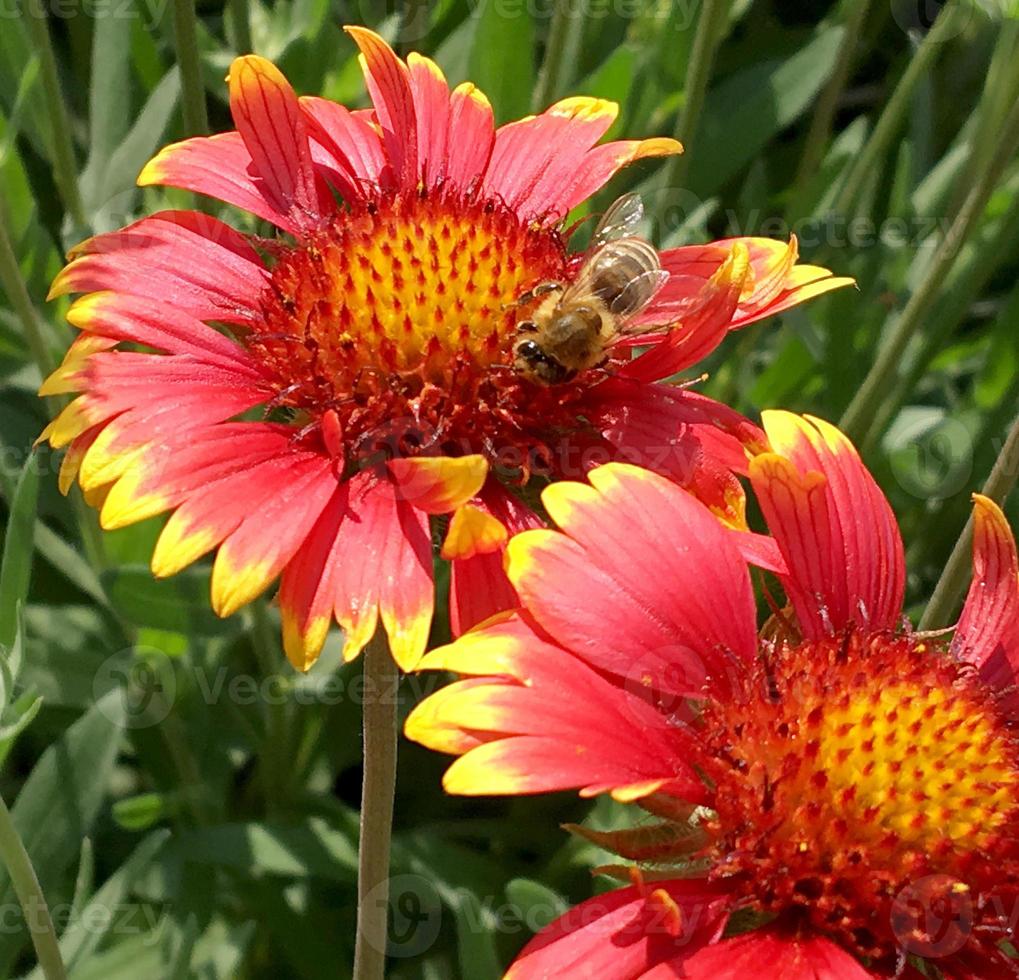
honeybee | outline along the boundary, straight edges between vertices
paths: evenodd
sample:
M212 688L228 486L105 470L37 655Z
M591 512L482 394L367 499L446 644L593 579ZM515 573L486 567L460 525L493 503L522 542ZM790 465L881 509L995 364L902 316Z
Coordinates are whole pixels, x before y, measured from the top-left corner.
M579 373L605 362L611 345L624 337L646 332L649 328L628 328L628 322L647 306L669 274L661 268L657 251L649 242L633 233L644 214L640 196L633 192L618 199L606 212L594 231L592 241L575 279L569 283L551 281L540 283L516 300L522 306L543 299L530 317L517 323L518 338L513 345L513 368L521 375L541 385L556 385L570 380Z

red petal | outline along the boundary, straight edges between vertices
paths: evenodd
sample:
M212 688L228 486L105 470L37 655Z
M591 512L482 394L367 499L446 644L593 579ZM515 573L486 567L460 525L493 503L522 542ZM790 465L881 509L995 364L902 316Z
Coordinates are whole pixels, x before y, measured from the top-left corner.
M302 226L279 209L274 196L270 194L266 182L257 177L251 155L239 132L231 131L209 137L194 137L165 147L143 169L136 182L141 186L160 185L175 187L206 195L235 206L266 220L286 231L298 233Z
M336 546L345 559L338 563L335 580L335 616L347 634L344 655L348 660L356 656L374 634L380 613L387 632L393 657L404 670L411 670L424 652L433 611L432 549L427 515L398 498L394 484L365 470L348 482L347 513L339 529Z
M982 676L996 688L1009 694L1008 702L1013 713L1019 714L1019 604L1019 564L1014 537L1003 512L991 499L974 494L973 578L953 642L953 650L957 655L980 668Z
M557 206L567 213L599 190L621 169L639 160L676 154L682 151L681 144L670 138L650 138L652 139L610 142L595 147L588 152L578 167L558 190Z
M448 791L461 794L530 793L566 789L615 793L629 800L665 787L695 801L704 796L704 786L692 765L693 737L648 703L642 696L615 685L554 644L541 638L517 616L465 633L460 639L427 655L418 669L441 669L485 677L485 683L460 683L422 701L407 720L406 735L436 750L460 752L469 745L475 746L448 770L444 783Z
M450 98L450 120L446 151L446 161L447 175L454 185L466 189L474 187L486 172L494 146L495 134L493 110L486 97L473 84L466 82L454 89Z
M396 458L387 464L397 486L400 498L420 510L430 514L443 514L452 512L464 504L478 493L485 481L488 471L488 464L483 456L475 454L457 458L437 457Z
M701 360L717 347L728 331L749 273L749 258L745 248L737 244L704 287L694 298L692 308L680 315L679 321L660 343L620 368L620 374L636 379L651 382L678 373Z
M504 570L504 547L495 552L452 561L449 600L450 627L453 635L457 636L499 612L514 608L519 604L517 595ZM511 535L526 530L543 526L535 513L515 497L505 491L497 481L490 478L475 503L501 521Z
M873 629L893 629L901 616L905 577L902 542L891 508L847 438L831 425L818 419L769 410L763 414L765 428L774 451L755 457L751 463L751 480L769 526L789 567L789 575L782 579L806 637L817 637L840 631L852 622Z
M381 139L377 131L363 115L329 100L308 96L299 98L300 105L306 116L312 141L312 155L316 163L324 169L341 194L348 199L363 199L374 186L392 183L382 177L388 163Z
M120 230L88 239L72 250L70 262L54 280L49 298L73 292L110 290L146 298L180 310L200 320L216 320L229 323L245 323L260 316L259 298L270 277L257 253L243 236L215 218L196 212L166 211L144 218Z
M245 472L231 473L205 485L190 496L172 515L161 533L152 557L152 570L159 578L174 574L217 546L236 530L248 516L257 514L289 485L301 484L313 475L321 475L328 461L318 454L290 449L274 457L253 463ZM273 529L260 528L261 534L271 534Z
M317 659L324 644L333 615L336 567L343 558L338 548L338 532L347 508L348 486L337 487L312 530L283 572L278 597L282 619L284 648L289 660L298 670L307 671Z
M348 26L344 30L354 39L361 52L361 62L366 82L382 132L386 151L394 173L401 186L410 191L416 187L419 174L419 159L417 122L408 69L379 35L365 28Z
M313 229L332 208L332 199L327 193L320 195L312 162L307 129L295 92L281 72L270 61L255 55L246 55L234 60L229 71L230 107L238 131L250 154L254 170L260 180L258 188L275 211L284 216L290 227L305 231Z
M657 882L653 892L646 886L634 886L605 893L577 905L539 933L522 951L506 973L506 980L546 980L561 977L595 980L632 980L645 975L658 964L671 964L661 976L680 977L684 960L715 941L724 924L727 912L727 901L715 888L695 880ZM680 926L677 934L663 905L649 897L662 892L670 899Z
M568 210L562 203L563 185L576 175L589 151L606 132L618 113L618 105L604 100L578 97L561 100L538 116L513 122L498 129L482 192L487 196L496 196L524 216L542 216L555 220Z
M118 341L134 342L171 354L189 354L201 360L256 377L260 376L259 367L244 348L194 317L154 300L107 291L88 294L76 300L67 313L67 320L78 328Z
M785 937L766 930L757 930L704 947L692 956L665 963L641 976L641 980L739 980L761 974L762 965L766 964L768 980L871 980L878 975L867 970L851 955L828 940L820 937L802 938Z
M509 576L528 612L557 640L595 666L643 687L651 685L679 695L697 695L709 684L722 693L729 689L729 670L738 662L752 660L756 653L755 606L747 569L731 538L706 508L666 479L636 467L611 463L590 472L591 486L563 481L546 488L542 498L549 515L565 532L529 531L511 540L507 551Z

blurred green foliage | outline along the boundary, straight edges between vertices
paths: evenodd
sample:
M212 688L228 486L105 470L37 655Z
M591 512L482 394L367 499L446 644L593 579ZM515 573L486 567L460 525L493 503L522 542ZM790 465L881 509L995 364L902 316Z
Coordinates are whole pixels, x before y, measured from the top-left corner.
M191 204L186 194L135 188L135 174L160 145L188 134L183 127L172 0L32 0L24 16L15 0L0 0L0 338L0 495L6 524L0 619L5 707L0 722L0 784L49 898L72 979L343 977L351 971L360 759L358 666L340 667L337 639L308 677L296 677L281 657L272 608L220 622L207 609L208 567L155 583L145 569L158 521L103 536L78 500L57 495L53 455L29 450L48 409L35 396L41 365L55 363L70 337L62 305L41 302L69 244L161 206ZM230 5L200 1L197 40L211 129L229 128L223 78L233 55L246 45L277 61L299 91L364 105L362 79L343 22L371 25L402 47L434 55L454 83L469 77L490 94L500 122L531 111L536 95L594 94L619 101L623 109L612 135L672 134L685 111L687 154L679 187L648 163L620 176L596 207L626 188L643 190L653 239L664 246L738 234L799 235L802 256L856 277L858 286L731 337L711 359L705 391L752 415L776 405L838 420L874 363L877 350L920 285L930 303L869 410L862 449L897 510L908 546L913 609L929 594L1016 411L1019 303L1019 162L1006 157L945 275L924 287L924 270L1003 140L1006 117L1019 96L1019 23L1006 3L958 3L953 23L924 48L935 4L732 0L698 70L690 70L701 4L658 0L452 0L395 7L386 0L236 0ZM403 743L398 787L391 969L394 978L495 977L535 928L606 882L588 873L607 856L557 829L567 819L610 828L628 817L609 802L581 803L570 796L504 801L446 799L438 786L445 760ZM26 972L34 960L7 878L0 870L0 976ZM404 684L405 709L440 679L412 678ZM700 113L690 111L688 88L699 70L706 84ZM871 141L883 112L890 134Z

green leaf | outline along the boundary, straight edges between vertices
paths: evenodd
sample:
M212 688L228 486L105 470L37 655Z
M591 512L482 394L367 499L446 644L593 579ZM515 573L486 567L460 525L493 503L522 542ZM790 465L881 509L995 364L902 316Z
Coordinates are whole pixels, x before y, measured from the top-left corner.
M102 581L113 606L129 622L137 626L177 632L205 635L222 633L234 628L212 613L209 597L209 573L207 569L193 567L165 580L155 579L147 565L130 565L106 571L102 575Z
M461 974L474 980L497 980L502 974L495 945L495 939L499 923L493 913L485 907L474 893L465 889L459 889L444 898L452 907L456 923Z
M691 156L689 176L691 187L699 194L708 195L723 185L759 154L772 138L791 123L810 105L832 69L844 29L838 26L825 29L800 50L783 61L758 64L737 73L708 94L697 137L687 149Z
M124 903L134 883L150 864L170 836L168 830L158 830L146 837L135 849L127 859L106 881L93 896L70 921L60 938L60 950L66 965L72 970L89 959L116 921L110 913ZM36 969L24 980L43 980L42 972Z
M357 852L355 844L348 835L336 830L319 818L311 818L302 826L279 826L262 823L229 824L181 833L179 840L180 852L188 861L227 867L248 873L255 871L265 874L294 877L314 876L348 883L357 879Z
M120 691L115 691L101 699L44 752L23 786L12 809L13 820L45 893L54 888L77 857L81 840L88 835L107 793L107 785L117 757L125 720L125 708ZM27 939L27 932L20 926L0 931L0 975L6 975ZM17 899L6 870L0 870L0 907L12 907Z
M7 650L13 646L18 629L18 608L26 600L29 588L34 547L33 541L39 486L39 472L36 462L36 457L33 453L28 458L22 470L14 492L4 542L2 562L0 566L0 646Z
M178 103L180 91L179 73L176 67L167 72L153 91L133 125L105 162L93 166L92 159L82 177L82 192L91 214L93 224L99 230L108 230L119 226L129 220L140 193L135 183L140 170L158 149Z
M117 824L126 830L137 831L148 829L156 823L165 818L171 807L165 795L160 793L152 792L125 798L114 803L112 810L113 817Z
M510 903L516 907L519 916L533 932L539 931L565 912L570 906L562 896L546 885L536 880L524 878L515 878L506 885L506 895Z
M482 0L475 12L476 24L468 61L469 76L491 101L498 121L515 119L528 113L535 79L534 56L535 44L533 22L524 7L509 7L498 0Z
M0 728L0 766L2 766L19 735L33 722L43 703L43 699L32 691L27 691L8 706L3 715L4 724Z

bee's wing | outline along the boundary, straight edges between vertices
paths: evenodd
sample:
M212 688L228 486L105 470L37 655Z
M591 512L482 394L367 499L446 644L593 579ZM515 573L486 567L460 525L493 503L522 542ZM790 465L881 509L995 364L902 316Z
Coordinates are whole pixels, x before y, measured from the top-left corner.
M665 272L665 278L661 279L652 292L652 296L667 278L679 288L682 280L689 280L691 294L676 301L667 301L664 312L666 322L656 321L627 322L626 316L634 317L647 303L641 304L640 308L629 314L619 314L620 324L617 340L638 337L644 334L668 332L681 324L688 314L703 305L703 299L697 294L703 285L703 280L690 276L670 276Z
M615 239L632 235L643 217L644 212L641 196L636 193L628 193L617 199L602 216L594 230L588 250L590 254L606 243Z
M669 273L661 268L643 272L630 280L622 290L617 293L607 305L610 313L623 320L634 316L647 306L657 292L669 277Z

